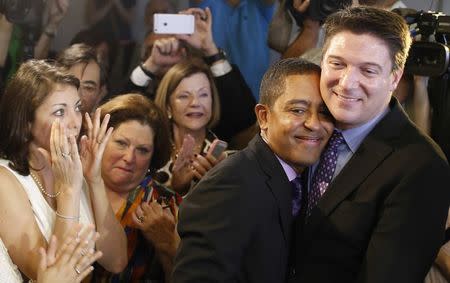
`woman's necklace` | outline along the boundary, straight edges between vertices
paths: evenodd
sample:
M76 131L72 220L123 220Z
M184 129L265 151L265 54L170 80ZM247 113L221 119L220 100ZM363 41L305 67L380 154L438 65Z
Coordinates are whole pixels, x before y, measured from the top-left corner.
M62 192L60 191L56 192L55 194L51 194L47 192L44 188L42 184L36 176L30 171L30 174L32 178L37 185L38 187L44 195L50 198L56 198Z

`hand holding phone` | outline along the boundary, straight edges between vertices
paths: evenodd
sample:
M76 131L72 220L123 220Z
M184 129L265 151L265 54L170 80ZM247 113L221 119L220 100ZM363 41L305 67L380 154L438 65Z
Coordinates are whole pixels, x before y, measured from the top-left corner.
M219 139L215 139L212 143L208 151L208 154L212 155L216 159L220 157L220 156L226 149L228 145L227 142L224 141Z

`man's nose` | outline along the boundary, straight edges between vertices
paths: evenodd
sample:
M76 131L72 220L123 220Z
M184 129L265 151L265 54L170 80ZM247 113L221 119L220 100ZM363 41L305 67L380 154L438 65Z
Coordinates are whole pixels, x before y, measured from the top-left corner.
M309 112L309 114L306 119L304 124L306 128L310 129L311 131L315 131L319 129L320 127L320 120L317 112L313 111L311 112Z
M359 83L359 75L358 71L355 68L349 67L348 68L344 70L340 77L339 84L343 89L352 89L357 87Z

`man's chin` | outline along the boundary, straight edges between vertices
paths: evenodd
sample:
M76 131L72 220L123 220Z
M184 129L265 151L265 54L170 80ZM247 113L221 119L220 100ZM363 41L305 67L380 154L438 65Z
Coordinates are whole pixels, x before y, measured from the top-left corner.
M291 165L294 168L301 171L305 168L310 166L314 164L318 161L318 158L311 158L310 156L307 158L305 157L311 154L308 153L304 153L302 154L296 158L292 158L292 157L287 160L287 163Z

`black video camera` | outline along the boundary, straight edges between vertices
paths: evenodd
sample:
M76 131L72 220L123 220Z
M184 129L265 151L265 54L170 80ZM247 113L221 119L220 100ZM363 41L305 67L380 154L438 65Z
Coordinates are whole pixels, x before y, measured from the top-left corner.
M311 19L322 22L331 14L346 7L351 5L352 4L352 0L311 0L307 13Z
M316 21L322 22L331 14L348 6L352 5L352 0L311 0L308 9L304 14L300 13L293 8L293 0L287 0L286 4L290 12L296 21L298 26L302 26L303 19L306 15L310 18Z
M412 37L420 34L420 39L412 44L405 67L405 72L409 74L413 74L422 76L437 77L441 76L449 71L450 55L450 16L446 15L441 12L418 12L412 9L396 9L396 12L403 16L410 27Z

